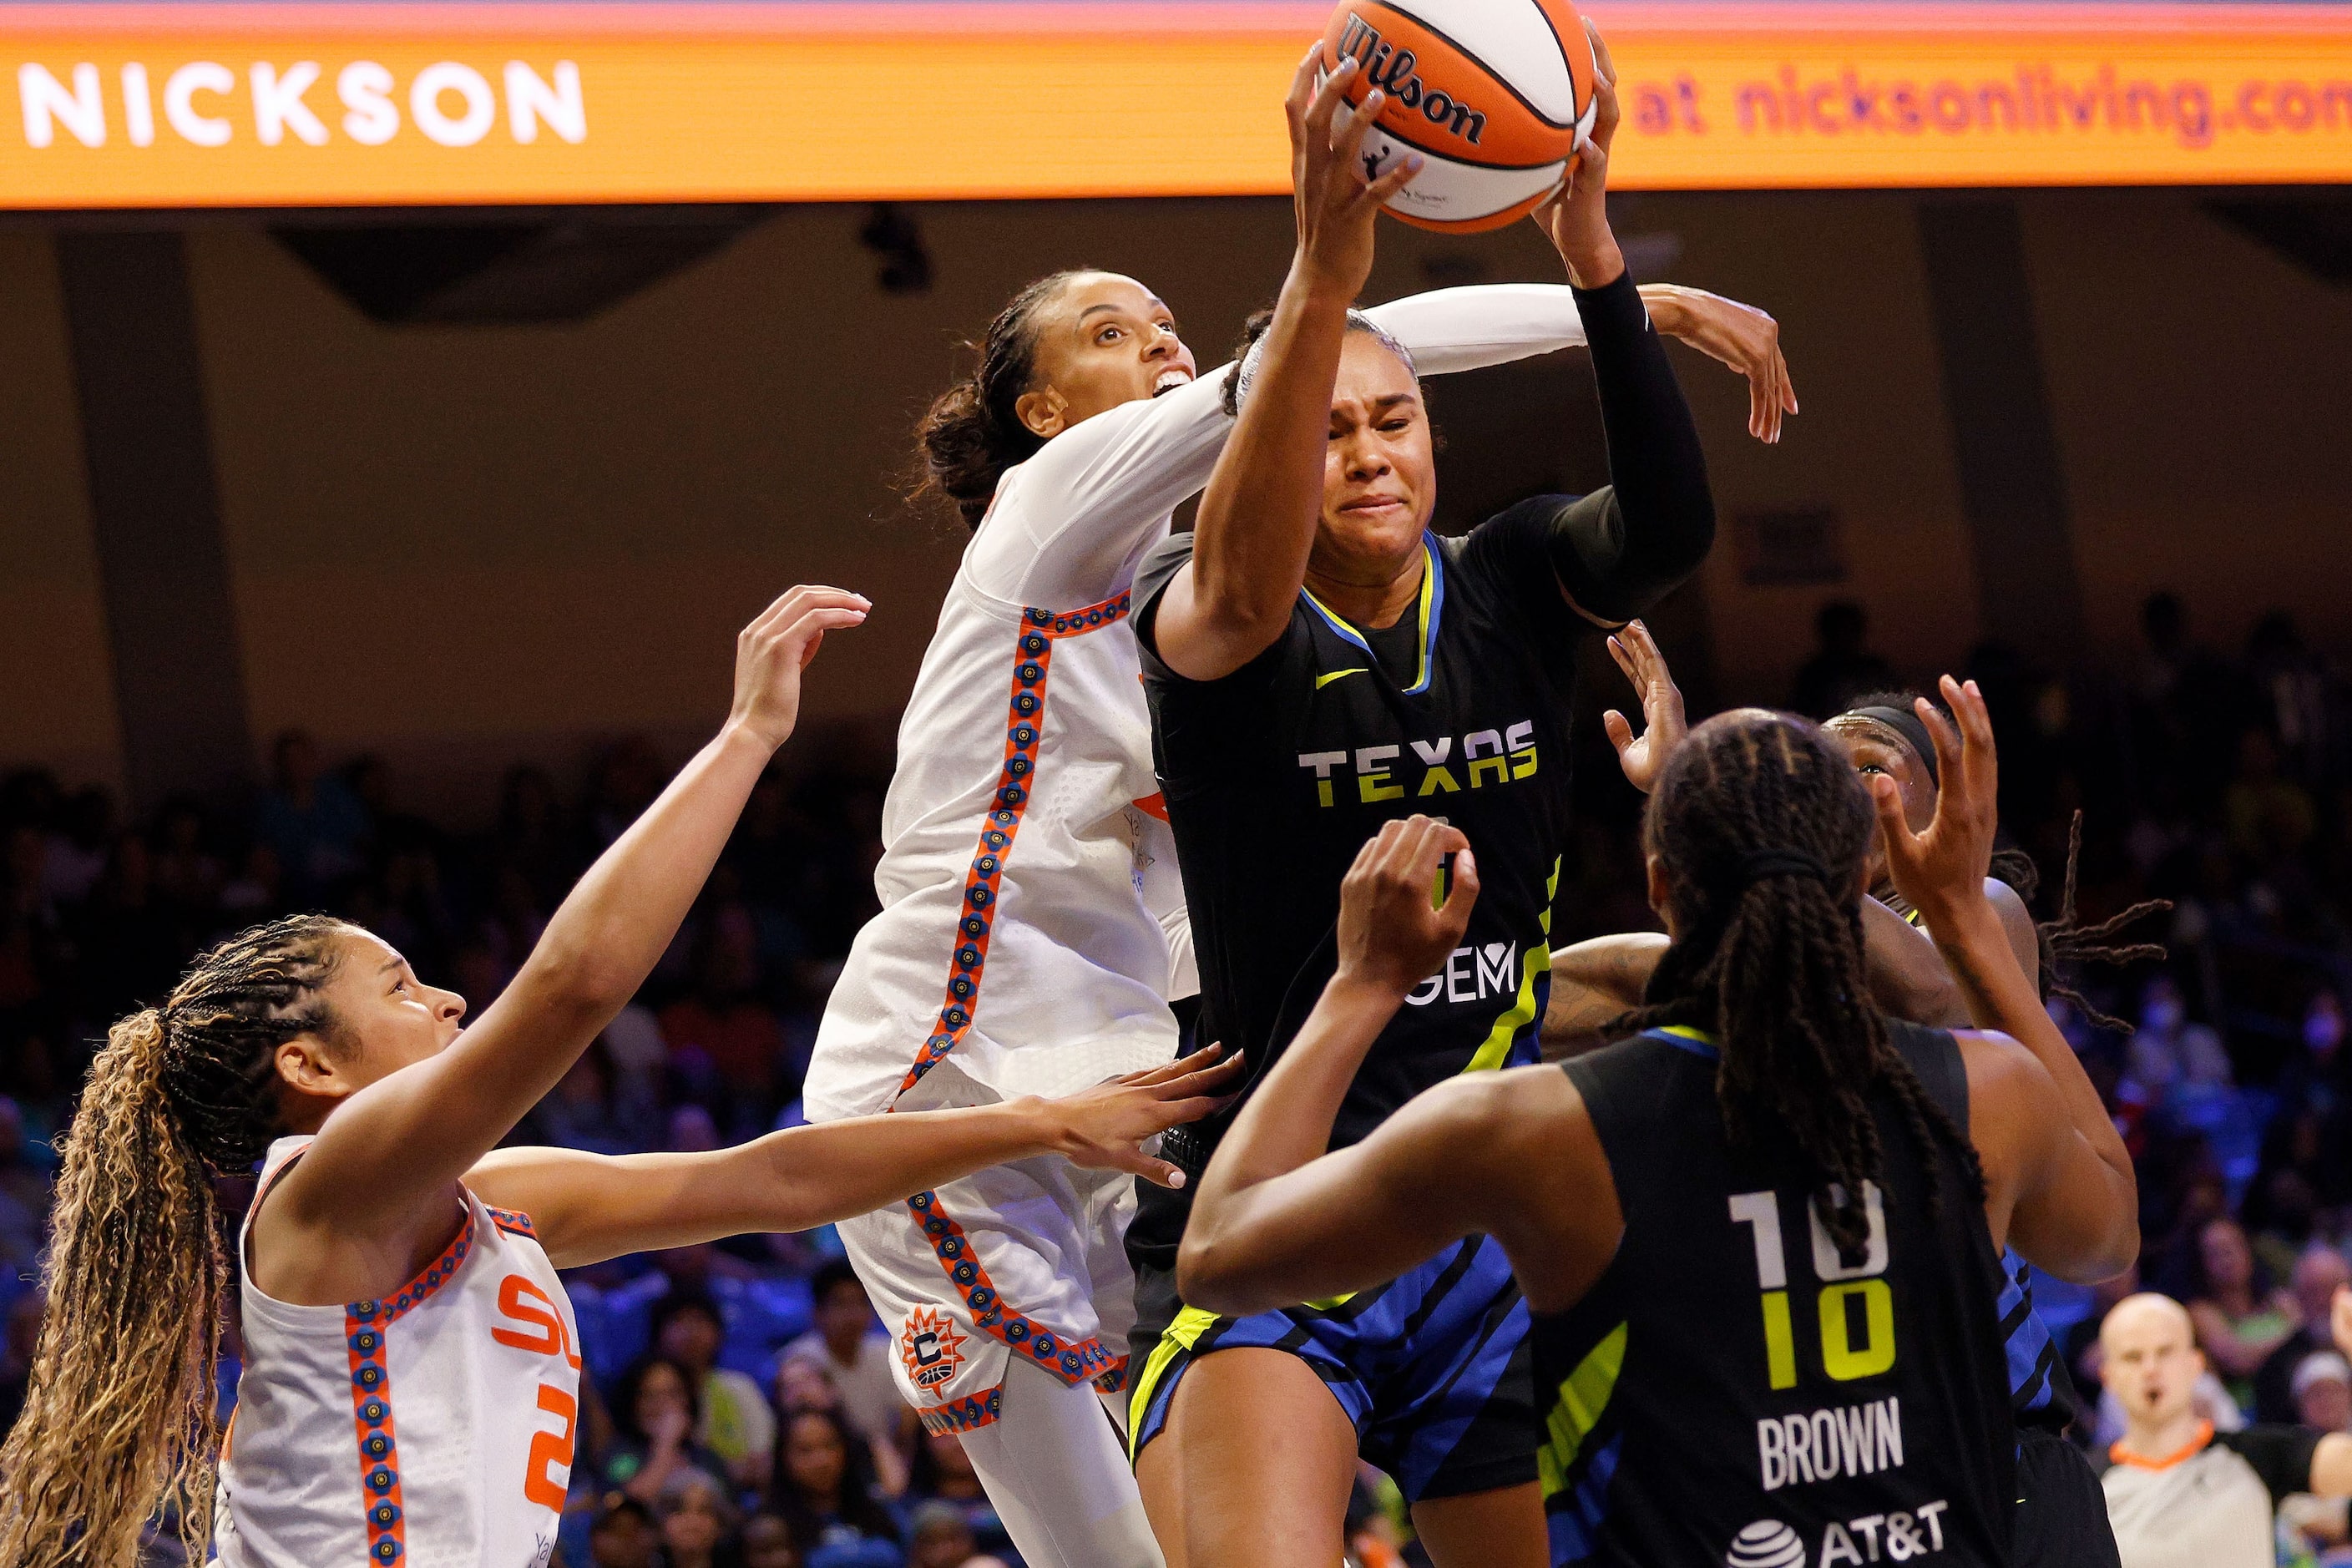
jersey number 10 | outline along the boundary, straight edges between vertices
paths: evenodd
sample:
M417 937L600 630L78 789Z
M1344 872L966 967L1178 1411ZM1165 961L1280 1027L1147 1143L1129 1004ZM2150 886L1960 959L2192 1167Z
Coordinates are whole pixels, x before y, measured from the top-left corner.
M1896 1353L1892 1292L1885 1278L1889 1253L1882 1193L1874 1183L1864 1184L1869 1234L1865 1254L1858 1265L1846 1267L1809 1199L1806 1207L1811 1231L1812 1268L1821 1284L1816 1300L1822 1364L1831 1380L1850 1382L1883 1373L1893 1366ZM1797 1384L1796 1343L1778 1199L1773 1190L1732 1194L1728 1201L1731 1221L1751 1226L1759 1283L1769 1386L1775 1390L1790 1389Z

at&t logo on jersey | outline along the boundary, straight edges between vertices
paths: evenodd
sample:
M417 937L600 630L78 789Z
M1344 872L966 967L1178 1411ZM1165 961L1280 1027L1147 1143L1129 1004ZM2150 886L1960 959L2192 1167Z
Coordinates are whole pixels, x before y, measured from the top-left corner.
M911 1384L921 1389L937 1390L950 1382L965 1358L960 1349L969 1337L957 1332L945 1312L921 1306L908 1315L898 1341L899 1354Z
M1903 1563L1944 1550L1940 1518L1948 1503L1939 1499L1911 1510L1896 1510L1826 1523L1818 1555L1813 1554L1795 1530L1780 1521L1759 1521L1741 1530L1725 1556L1726 1568L1833 1568L1883 1563Z

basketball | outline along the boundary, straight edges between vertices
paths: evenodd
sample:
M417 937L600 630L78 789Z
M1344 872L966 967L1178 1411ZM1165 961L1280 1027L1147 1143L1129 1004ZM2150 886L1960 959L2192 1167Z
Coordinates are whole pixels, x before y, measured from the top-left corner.
M1318 82L1350 56L1361 68L1345 90L1351 110L1377 87L1389 97L1363 145L1368 177L1376 177L1411 152L1427 160L1422 173L1386 204L1390 213L1420 227L1469 233L1503 226L1532 211L1557 189L1594 120L1596 66L1580 15L1571 0L1341 0L1325 34Z

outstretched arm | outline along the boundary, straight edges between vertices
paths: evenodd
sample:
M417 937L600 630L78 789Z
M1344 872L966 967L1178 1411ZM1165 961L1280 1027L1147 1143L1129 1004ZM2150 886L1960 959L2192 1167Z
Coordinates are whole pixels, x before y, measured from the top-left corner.
M1979 1027L2000 1031L2029 1050L2049 1082L2047 1117L2034 1117L2020 1155L2020 1184L2008 1231L2018 1252L2061 1278L2090 1282L2114 1277L2137 1259L2139 1244L2136 1177L2129 1157L2095 1089L2017 962L2006 930L1984 890L1997 819L1997 764L1990 718L1973 681L1964 686L1947 676L1940 688L1959 726L1958 735L1924 698L1917 704L1935 743L1941 783L1935 818L1923 833L1911 833L1892 780L1870 779L1896 889L1918 910ZM1979 1149L2003 1134L1994 1127L1977 1139Z
M1176 673L1194 680L1216 679L1241 668L1276 640L1302 584L1317 528L1332 396L1349 305L1369 275L1379 205L1416 173L1423 160L1411 155L1369 185L1358 171L1357 152L1386 98L1373 89L1343 131L1332 130L1343 90L1357 73L1357 61L1345 58L1318 89L1312 80L1319 48L1301 62L1286 105L1293 147L1297 247L1269 327L1258 346L1253 384L1199 506L1191 556L1160 595L1151 627L1157 653Z
M802 673L828 630L858 626L869 608L863 596L831 588L799 587L782 596L739 636L734 702L727 722L645 813L593 866L551 919L536 947L504 993L446 1049L362 1088L329 1115L317 1139L272 1197L281 1215L299 1228L368 1237L404 1226L486 1154L558 1080L633 994L669 943L725 843L755 782L796 723Z
M560 1268L580 1266L632 1252L682 1246L749 1232L793 1232L871 1211L997 1163L1058 1153L1083 1166L1125 1170L1166 1186L1181 1185L1182 1172L1139 1151L1140 1142L1213 1110L1241 1063L1210 1049L1057 1100L1024 1099L994 1106L870 1116L788 1130L716 1152L604 1156L558 1148L497 1150L467 1173L466 1182L486 1203L530 1214L538 1238Z

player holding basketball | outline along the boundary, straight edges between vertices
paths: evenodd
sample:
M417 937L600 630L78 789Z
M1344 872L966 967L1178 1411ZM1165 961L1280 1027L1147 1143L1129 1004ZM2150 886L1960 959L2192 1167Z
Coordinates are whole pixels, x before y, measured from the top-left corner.
M1187 1294L1228 1311L1366 1287L1475 1233L1495 1236L1527 1289L1547 1429L1542 1476L1555 1564L1771 1563L1931 1560L1981 1568L2011 1561L2013 1437L1996 1300L2004 1241L2072 1279L2107 1278L2137 1256L2136 1186L2122 1151L2085 1136L2043 1059L2064 1048L1982 890L1996 821L1992 731L1979 695L1946 680L1963 738L1936 734L1947 784L1931 823L1915 834L1884 781L1874 801L1897 887L1925 920L1985 1030L1946 1033L1888 1021L1867 1003L1854 903L1865 886L1874 805L1843 757L1805 721L1748 710L1710 720L1668 757L1644 822L1650 894L1673 938L1633 1037L1566 1064L1454 1080L1426 1093L1361 1143L1324 1154L1327 1131L1374 1037L1472 921L1478 877L1459 865L1445 908L1432 910L1428 888L1459 833L1429 822L1388 826L1352 869L1338 941L1341 964L1315 1013L1227 1135L1198 1193L1181 1270Z
M1579 651L1593 627L1622 626L1696 569L1713 540L1714 511L1695 425L1609 227L1603 202L1617 106L1603 50L1596 121L1572 188L1542 213L1586 321L1614 484L1583 498L1536 497L1449 541L1426 531L1435 499L1430 430L1408 349L1348 306L1370 268L1382 183L1363 184L1355 153L1380 106L1371 96L1332 144L1344 70L1317 91L1303 68L1291 96L1299 248L1272 320L1234 378L1239 421L1189 536L1170 539L1139 568L1136 590L1159 763L1202 956L1203 1033L1266 1063L1279 1054L1331 972L1339 882L1372 825L1415 811L1442 811L1479 849L1487 890L1444 973L1413 994L1346 1092L1335 1142L1356 1142L1432 1083L1535 1058L1558 864L1570 824L1568 730ZM1132 1233L1145 1358L1131 1407L1139 1479L1171 1561L1193 1566L1329 1562L1358 1453L1395 1476L1439 1563L1538 1564L1544 1552L1525 1310L1501 1249L1481 1237L1354 1297L1224 1317L1179 1298L1172 1272L1182 1201L1148 1194ZM1161 1152L1197 1172L1208 1152L1191 1137ZM1658 762L1646 749L1628 773L1645 787Z
M815 1121L887 1109L989 1103L1004 1095L1073 1087L1172 1057L1179 1029L1168 1002L1196 990L1172 845L1157 800L1128 591L1139 556L1168 531L1171 509L1202 487L1232 428L1216 375L1200 380L1166 306L1133 279L1084 270L1055 274L1021 291L988 329L978 373L936 402L920 432L929 474L974 529L905 712L876 881L884 909L860 933L820 1030L805 1096ZM1120 1442L1103 1412L1123 1418L1132 1280L1121 1244L1136 1186L1034 1162L1001 1168L843 1225L845 1246L897 1340L903 1390L933 1431L957 1433L1031 1568L1141 1568L1160 1560ZM1370 312L1437 373L1500 363L1583 341L1569 289L1508 284L1421 295ZM1769 318L1711 296L1669 288L1646 296L1656 321L1750 377L1752 433L1770 440L1793 401Z
M733 709L722 731L580 880L511 984L469 1028L463 998L421 983L400 954L362 927L303 915L247 931L203 956L165 1002L113 1026L68 1132L46 1282L48 1304L24 1414L0 1451L0 1561L16 1568L128 1568L159 1502L176 1514L192 1563L213 1534L228 1568L421 1563L544 1566L552 1550L574 1450L581 1355L558 1268L746 1231L798 1231L1006 1159L1054 1159L1165 1177L1137 1143L1208 1108L1224 1073L1167 1067L1070 1097L792 1130L717 1153L611 1156L498 1145L628 1000L668 944L761 772L795 724L802 671L826 633L862 623L867 601L835 589L798 587L780 599L739 637ZM215 1413L216 1339L230 1280L240 1279L246 1363L232 1438L223 1446ZM261 1184L230 1262L211 1184L258 1163Z

